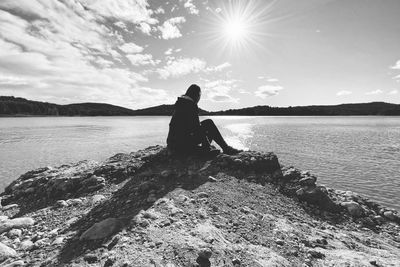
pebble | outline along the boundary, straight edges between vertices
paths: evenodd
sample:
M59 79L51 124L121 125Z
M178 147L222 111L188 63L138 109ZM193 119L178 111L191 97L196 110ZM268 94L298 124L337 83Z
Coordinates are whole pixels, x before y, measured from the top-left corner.
M198 198L208 198L209 197L208 193L204 192L200 192L196 194Z
M20 245L20 249L23 250L28 251L33 249L34 247L34 243L30 240L25 240L21 242Z
M68 203L64 200L58 200L55 205L56 207L60 208L64 207L68 207Z
M2 243L0 243L0 262L12 257L16 257L17 256L17 252L13 249L7 246Z
M280 239L279 239L275 240L275 242L276 244L281 246L284 245L284 241Z
M12 239L19 237L22 235L22 230L18 229L13 229L8 232L8 237Z
M218 180L212 176L209 176L208 179L209 182L217 182Z
M106 197L104 195L96 194L98 195L94 195L91 200L92 202L92 204L96 204L103 201Z
M89 264L94 263L98 261L98 258L96 254L87 254L84 256L84 260L89 263Z

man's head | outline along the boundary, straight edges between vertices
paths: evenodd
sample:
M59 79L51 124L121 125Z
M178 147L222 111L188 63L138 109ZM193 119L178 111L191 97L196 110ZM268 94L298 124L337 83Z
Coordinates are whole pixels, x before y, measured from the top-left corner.
M194 84L193 84L191 85L190 85L185 94L186 95L193 99L196 102L194 103L198 103L200 99L201 95L201 89L198 85Z

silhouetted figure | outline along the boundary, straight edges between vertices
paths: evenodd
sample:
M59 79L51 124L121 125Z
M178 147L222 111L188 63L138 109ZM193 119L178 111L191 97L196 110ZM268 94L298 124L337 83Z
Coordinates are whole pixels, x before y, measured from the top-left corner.
M222 148L223 153L232 155L242 151L232 147L227 144L214 123L211 119L204 120L200 123L197 103L199 102L201 95L201 88L197 85L193 84L187 89L186 93L178 98L175 104L175 109L169 125L169 132L167 140L168 148L174 152L185 154L199 153L209 155L217 155L220 151L210 145L213 140Z

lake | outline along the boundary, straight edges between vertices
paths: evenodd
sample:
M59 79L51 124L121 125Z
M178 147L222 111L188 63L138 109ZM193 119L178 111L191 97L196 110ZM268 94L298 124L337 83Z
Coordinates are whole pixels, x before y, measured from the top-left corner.
M214 116L211 117L220 128L228 143L236 147L262 151L272 151L276 153L281 163L285 165L292 165L303 170L309 170L318 177L318 181L324 185L338 189L354 191L400 211L400 160L400 117L264 117ZM0 190L24 172L43 166L54 166L86 159L101 161L119 152L130 152L157 144L165 144L170 117L29 117L27 118L0 118Z

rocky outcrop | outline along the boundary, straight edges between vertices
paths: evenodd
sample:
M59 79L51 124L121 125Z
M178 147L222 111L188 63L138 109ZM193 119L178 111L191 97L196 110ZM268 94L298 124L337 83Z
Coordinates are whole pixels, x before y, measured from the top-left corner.
M23 261L22 266L26 264L48 266L88 266L92 264L107 266L301 266L341 266L349 262L355 264L349 266L363 266L374 263L390 266L392 261L400 260L399 214L353 192L335 190L318 184L317 177L310 172L281 166L275 154L251 151L243 152L237 155L219 155L215 158L183 157L171 154L163 147L156 146L128 154L118 154L103 162L84 161L54 168L48 167L28 172L9 185L3 194L1 203L12 208L4 209L0 215L0 244L4 245L4 256L0 261Z

